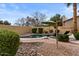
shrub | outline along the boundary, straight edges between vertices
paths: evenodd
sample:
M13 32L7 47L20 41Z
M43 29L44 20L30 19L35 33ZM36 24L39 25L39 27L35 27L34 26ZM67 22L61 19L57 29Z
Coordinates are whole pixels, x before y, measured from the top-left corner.
M0 55L3 56L11 56L15 55L18 49L19 45L19 42L20 38L19 40L19 35L14 32L6 30L2 30L1 28L0 33Z
M43 28L38 28L38 33L43 33Z
M37 28L33 28L32 31L32 33L37 33Z
M47 32L49 31L45 31L45 34L49 33Z
M64 34L59 34L57 38L59 39L57 40L64 42L68 42L69 40L69 39L68 35Z
M79 32L75 33L74 34L74 35L77 41L78 39L79 41Z
M53 33L53 30L49 30L50 33Z

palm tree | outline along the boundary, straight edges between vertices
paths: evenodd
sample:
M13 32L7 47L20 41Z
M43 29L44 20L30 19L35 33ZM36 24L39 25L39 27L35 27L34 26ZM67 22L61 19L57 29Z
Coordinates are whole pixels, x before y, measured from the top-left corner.
M77 3L73 3L73 33L77 32ZM67 6L68 7L72 4L70 3L68 3Z

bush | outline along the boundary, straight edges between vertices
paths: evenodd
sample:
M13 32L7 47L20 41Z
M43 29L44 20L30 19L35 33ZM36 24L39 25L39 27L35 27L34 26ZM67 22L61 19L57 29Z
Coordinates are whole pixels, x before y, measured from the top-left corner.
M64 34L59 34L57 38L59 39L57 40L64 42L68 42L69 40L69 39L68 35Z
M37 28L33 28L32 31L32 33L37 33Z
M79 32L75 33L74 34L74 35L77 41L78 39L79 41Z
M45 34L49 33L47 32L49 31L45 31Z
M53 30L49 30L50 33L53 33Z
M38 33L43 33L43 28L39 28L38 31Z
M20 38L19 40L19 35L14 32L6 30L0 30L0 55L3 56L14 56L16 53L18 49L19 45L19 42Z

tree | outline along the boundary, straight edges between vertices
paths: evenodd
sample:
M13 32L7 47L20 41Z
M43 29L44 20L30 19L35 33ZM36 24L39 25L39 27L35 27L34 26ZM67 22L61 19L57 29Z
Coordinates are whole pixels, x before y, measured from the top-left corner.
M20 20L21 26L24 26L25 22L25 18L21 18Z
M52 26L50 25L54 26L55 30L56 38L58 37L58 26L61 26L62 24L62 18L60 14L56 14L56 15L50 18L50 21L52 22L44 22L50 26ZM56 44L58 49L58 39L56 39Z
M11 25L11 23L9 23L6 19L5 21L1 20L0 19L0 24L9 25Z
M55 29L56 27L56 23L57 21L57 26L62 26L63 24L62 25L63 18L64 17L59 14L56 14L56 15L50 18L50 21L44 22L41 23L46 24L49 26L50 29L50 26L54 26Z
M34 12L32 15L34 19L36 19L37 26L40 25L42 24L40 23L46 19L46 15L40 12Z
M31 17L27 16L26 18L21 18L17 20L15 24L21 26L27 26L32 25L33 27L36 23L35 19Z
M20 26L24 26L25 24L25 18L19 18L18 21L17 19L15 24Z
M27 16L26 20L26 24L30 25L35 26L37 22L36 22L34 18Z
M10 24L7 20L2 23L5 25L11 25L11 22Z
M0 20L0 24L3 24L3 20Z
M49 20L54 22L54 26L56 35L56 38L57 38L58 34L58 26L62 26L62 18L60 14L56 14L56 15L50 18L51 19ZM56 39L56 43L58 49L58 39L57 39Z
M52 21L56 22L57 20L58 24L57 22L58 26L62 26L62 16L60 14L56 14L56 15L50 18L50 21Z
M73 33L77 32L77 3L73 3ZM67 6L68 7L72 4L70 3L68 3Z

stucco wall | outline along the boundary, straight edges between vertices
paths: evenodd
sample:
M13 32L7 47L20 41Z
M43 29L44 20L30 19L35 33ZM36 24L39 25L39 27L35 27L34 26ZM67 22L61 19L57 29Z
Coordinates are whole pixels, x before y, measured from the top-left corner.
M73 28L73 18L72 20L65 22L65 25L64 23L63 28L67 28L69 29L69 30ZM77 17L77 26L79 32L79 17ZM64 30L65 30L66 29L64 29Z
M66 24L63 26L72 27L73 27L73 19L64 23ZM79 17L77 17L77 24L79 28Z
M19 34L23 34L32 33L31 30L32 32L32 27L28 26L22 26L24 27L20 26L14 26L4 25L0 25L0 29L5 29L16 32Z

